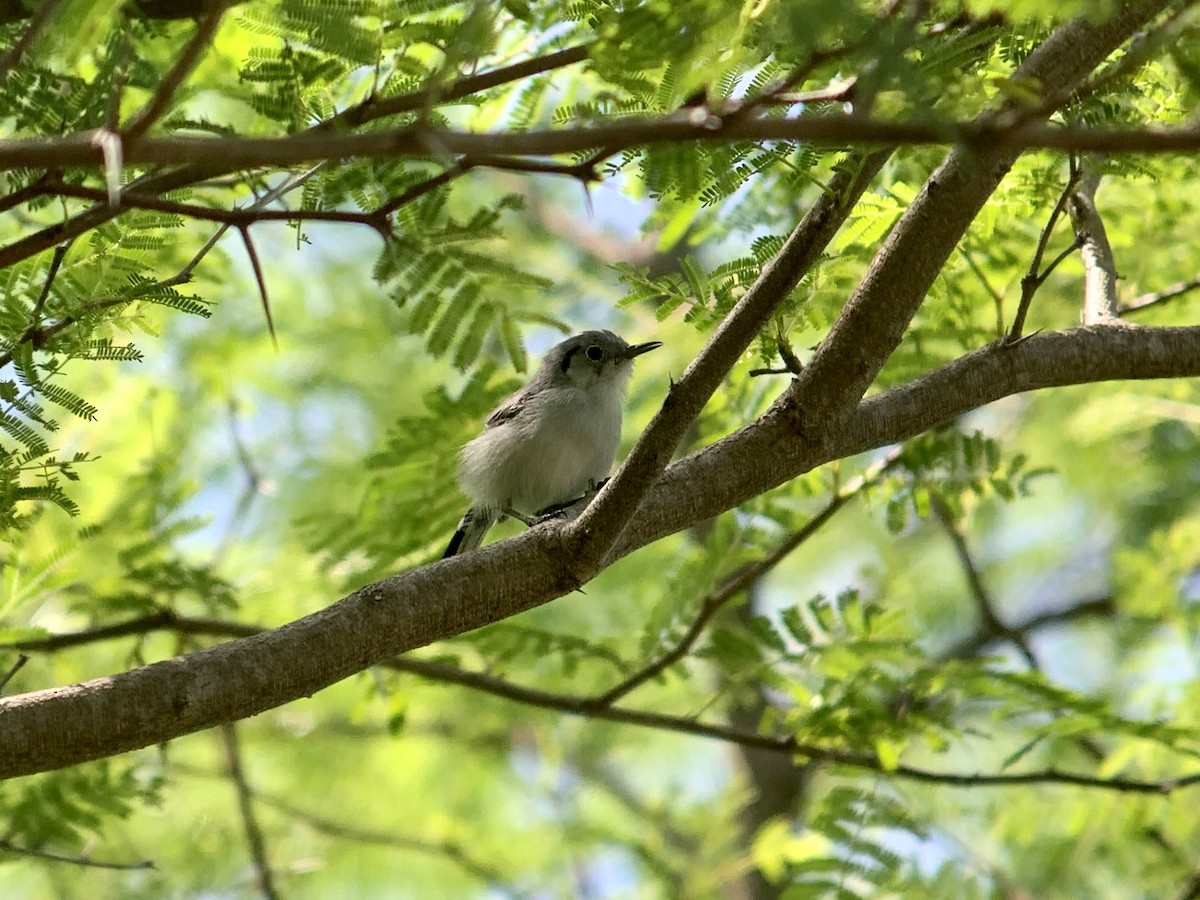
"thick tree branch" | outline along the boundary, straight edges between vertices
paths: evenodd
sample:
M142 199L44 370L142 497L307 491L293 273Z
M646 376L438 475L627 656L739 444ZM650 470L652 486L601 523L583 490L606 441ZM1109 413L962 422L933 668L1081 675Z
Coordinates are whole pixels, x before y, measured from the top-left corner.
M0 778L43 771L146 746L282 705L417 647L494 622L559 597L573 587L571 558L580 545L569 538L570 524L548 523L470 554L435 563L370 584L329 607L281 628L93 681L0 699ZM778 412L671 466L652 487L612 553L616 557L731 508L825 462L898 442L1003 396L1048 387L1116 379L1200 376L1200 327L1131 329L1097 327L1034 335L1016 345L985 347L910 383L864 400L851 415L815 435L800 436Z
M794 118L736 117L726 120L711 111L689 109L659 117L616 119L603 124L514 132L479 133L419 126L356 133L310 132L284 137L146 137L125 150L124 164L139 166L201 166L212 178L214 174L266 167L286 167L321 161L407 157L427 159L440 153L479 159L559 156L606 148L609 155L624 149L665 143L754 142L787 141L834 147L854 145L923 146L958 146L969 156L1003 150L1007 156L1034 149L1115 154L1183 154L1200 149L1200 126L1192 124L1169 127L1102 128L1031 123L1008 126L976 121L939 123L894 121L850 114L811 114ZM0 140L0 171L30 168L103 168L106 160L91 131L58 138L21 138Z
M989 141L959 144L949 152L889 234L842 313L791 390L787 403L798 428L813 428L815 422L847 414L862 397L899 342L934 281L965 232L1021 152L997 133L996 124L1023 107L1013 100L979 117L971 126L991 134ZM1112 19L1099 24L1082 17L1060 26L1025 59L1014 76L1067 90L1083 81L1106 57L1168 4L1159 0L1122 4Z
M712 334L705 346L671 387L665 400L622 466L578 519L569 524L570 535L579 537L572 562L571 576L582 582L598 571L645 492L666 466L685 434L731 369L801 278L820 257L892 151L887 149L867 154L851 153L826 189L813 204L776 255Z

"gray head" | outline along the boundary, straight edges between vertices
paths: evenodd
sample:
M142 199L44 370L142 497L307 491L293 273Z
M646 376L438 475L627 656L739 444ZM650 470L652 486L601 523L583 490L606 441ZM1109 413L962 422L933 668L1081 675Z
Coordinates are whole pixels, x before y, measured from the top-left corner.
M557 380L565 378L577 386L588 387L602 381L617 383L623 383L631 371L631 362L635 357L661 346L657 341L631 345L611 331L595 330L581 333L567 339L551 348L542 363L540 375Z

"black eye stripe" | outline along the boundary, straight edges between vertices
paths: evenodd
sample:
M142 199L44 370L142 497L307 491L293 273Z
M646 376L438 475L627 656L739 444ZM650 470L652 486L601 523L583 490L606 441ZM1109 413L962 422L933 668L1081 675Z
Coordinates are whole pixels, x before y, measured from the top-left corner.
M567 372L570 366L571 359L574 354L578 352L579 347L572 347L565 353L560 365L563 372Z

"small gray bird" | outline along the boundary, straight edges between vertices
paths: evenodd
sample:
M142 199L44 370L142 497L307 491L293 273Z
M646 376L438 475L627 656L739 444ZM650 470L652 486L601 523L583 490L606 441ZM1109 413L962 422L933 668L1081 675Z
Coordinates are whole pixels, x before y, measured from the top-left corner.
M619 445L624 394L635 357L661 346L660 341L631 345L610 331L587 331L553 346L525 387L513 394L488 417L484 432L462 448L459 458L459 481L473 503L460 522L443 559L479 547L488 529L506 514L532 525L539 515L582 498L607 478Z

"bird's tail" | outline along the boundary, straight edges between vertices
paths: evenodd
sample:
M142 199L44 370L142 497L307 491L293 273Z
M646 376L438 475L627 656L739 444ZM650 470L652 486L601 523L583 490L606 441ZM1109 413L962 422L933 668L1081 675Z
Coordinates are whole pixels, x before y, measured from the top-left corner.
M496 512L485 507L471 507L463 516L442 558L447 558L478 548L488 530L497 520L498 516Z

